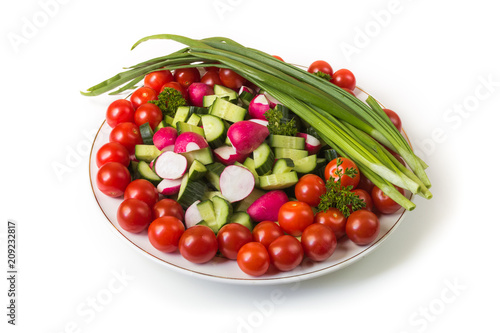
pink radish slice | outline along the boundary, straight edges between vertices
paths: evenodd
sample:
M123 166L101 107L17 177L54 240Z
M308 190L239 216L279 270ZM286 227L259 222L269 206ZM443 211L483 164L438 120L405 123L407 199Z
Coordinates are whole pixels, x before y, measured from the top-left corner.
M239 91L239 95L241 95L242 92L247 92L251 94L253 94L254 93L252 89L248 87L244 86L242 86Z
M269 103L270 108L274 109L277 104L283 104L276 99L268 93L264 91L263 94L267 99Z
M235 163L236 162L243 163L245 160L249 155L250 154L242 154L237 152L234 147L230 146L222 146L213 150L213 153L217 160L221 162L222 164L227 165L231 165Z
M253 98L248 107L249 115L253 118L266 120L265 116L264 115L266 111L270 109L270 107L269 102L265 95L261 94L259 94Z
M265 140L269 134L269 131L267 127L251 121L240 121L231 125L228 130L227 135L232 145L238 153L243 154L249 154L260 146Z
M297 133L298 138L299 137L303 137L305 140L305 147L308 152L309 156L317 153L321 148L321 142L315 137L309 134L303 133Z
M263 126L266 126L267 127L269 122L266 120L258 119L254 119L254 118L252 119L247 120L253 122L254 122Z
M207 95L213 95L214 91L212 87L204 83L200 82L195 82L190 84L188 88L188 92L189 98L193 105L195 106L202 107L203 105L203 97Z
M250 216L255 222L259 222L267 220L272 221L278 221L278 216L279 210L283 204L289 201L288 197L284 191L279 190L275 190L266 193L262 196L257 199L251 204L247 210L247 212Z
M220 182L219 182L222 195L230 202L236 202L242 200L248 196L253 190L255 185L255 179L252 173L248 169L238 166L232 165L226 167L223 171L220 176Z
M153 144L155 145L158 150L162 150L169 146L174 145L176 140L178 136L177 130L172 127L166 127L159 129L153 136Z
M164 195L173 195L178 193L180 189L182 181L182 177L177 179L172 179L174 180L168 179L163 179L157 186L157 188L158 192Z
M201 135L197 133L191 132L184 132L178 136L175 142L174 153L181 153L204 148L208 147L208 144L205 138Z
M156 158L154 165L154 170L158 176L164 179L171 179L169 180L177 179L183 176L186 171L187 167L187 159L182 155L169 151L163 153Z
M197 206L201 201L197 200L190 206L186 209L184 223L185 221L186 228L188 228L197 224L203 220Z

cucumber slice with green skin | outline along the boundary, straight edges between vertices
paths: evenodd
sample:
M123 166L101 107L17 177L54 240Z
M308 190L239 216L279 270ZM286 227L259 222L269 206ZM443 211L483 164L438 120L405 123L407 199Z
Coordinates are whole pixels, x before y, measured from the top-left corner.
M298 177L297 172L293 171L287 173L277 174L273 174L259 177L260 187L265 190L271 190L284 189L290 187L294 185L298 182Z
M210 108L210 114L216 116L233 123L244 120L245 116L246 116L247 110L239 106L221 98L216 98Z
M235 211L242 211L246 212L247 210L255 201L266 193L265 191L255 188L250 194L248 197L239 202L235 205Z
M254 176L255 180L255 186L258 187L259 187L259 176L256 170L255 169L255 163L253 159L249 157L244 161L245 162L241 165L251 171ZM236 162L235 165L238 165Z
M200 149L194 150L188 152L180 153L181 155L185 156L188 162L188 166L192 164L194 160L197 160L203 164L206 165L210 164L214 162L211 149L208 147Z
M327 149L323 152L325 157L327 161L328 162L329 162L338 158L338 155L335 149Z
M188 124L196 126L199 126L201 120L201 116L197 114L193 113L189 118L187 121Z
M259 176L264 175L269 172L272 168L275 160L275 155L269 146L265 143L262 143L257 149L253 151L253 158L255 165L255 170Z
M214 232L215 234L218 230L215 211L213 202L210 200L206 200L197 204L197 207L200 214L203 220L207 226L211 228Z
M207 188L205 182L198 180L193 181L189 180L188 174L185 174L182 179L182 181L178 196L177 201L184 209L186 209L197 200L201 200Z
M226 200L219 196L215 196L211 199L212 201L215 212L215 217L217 229L216 233L223 226L229 222L231 217L233 213L233 208L231 204Z
M294 170L295 165L292 159L288 158L281 158L283 159L278 159L275 163L272 172L274 174L278 174L290 172Z
M168 124L166 120L162 120L155 129L154 132L157 132L159 129L170 126L170 124Z
M212 148L216 148L222 146L226 140L226 136L227 130L229 126L225 121L218 117L213 115L202 115L201 120L206 139L209 144Z
M305 139L302 137L298 137L282 135L270 135L269 141L271 147L276 148L276 147L285 148L297 149L301 150L305 149Z
M308 156L308 152L305 150L301 150L286 148L275 148L274 150L276 159L287 158L291 158L294 162L295 164L295 161Z
M241 103L244 107L248 107L250 103L254 97L254 95L247 91L242 91L239 96L239 99Z
M223 198L222 193L219 191L208 191L204 193L203 200L211 200L213 197L218 196L222 198Z
M214 90L214 94L218 96L227 96L231 97L228 99L236 99L238 95L237 92L227 87L220 85L215 84L213 88Z
M140 134L143 141L143 144L148 145L152 145L153 143L153 137L154 133L150 126L148 122L147 122L139 126L140 132Z
M176 123L176 127L178 134L180 134L186 132L193 132L198 134L202 136L204 136L204 129L200 127L184 122L179 121L179 122Z
M174 127L172 126L174 118L170 116L166 115L165 115L164 119L165 121L168 125Z
M304 158L295 161L294 163L295 165L293 169L296 172L305 174L313 172L316 168L317 164L317 155L311 155Z
M135 156L137 160L141 161L150 162L152 161L159 156L162 152L152 144L148 145L143 144L139 144L135 146Z
M190 107L188 106L179 106L177 109L172 122L172 126L176 127L177 122L186 122L191 112L190 111Z
M317 164L315 169L314 169L312 173L317 175L323 178L325 174L325 169L328 162L327 161L325 158L317 158Z
M208 114L208 107L202 107L194 106L190 106L189 115L191 116L194 114L199 115Z
M230 223L237 223L242 225L246 227L251 231L252 231L254 226L252 221L248 213L241 211L237 212L235 212L232 216L230 220Z
M193 181L194 180L198 180L202 178L203 178L207 171L207 168L202 163L197 160L194 160L189 169L188 174L189 180Z
M223 171L225 167L222 163L216 162L205 166L207 167L207 172L205 176L205 177L213 187L219 191L220 191L220 176Z
M140 175L138 172L138 161L130 161L130 163L128 167L128 169L131 175L132 180L138 179L142 177Z
M141 178L149 181L154 185L156 186L163 180L150 168L148 163L144 161L139 161L137 165L137 171Z

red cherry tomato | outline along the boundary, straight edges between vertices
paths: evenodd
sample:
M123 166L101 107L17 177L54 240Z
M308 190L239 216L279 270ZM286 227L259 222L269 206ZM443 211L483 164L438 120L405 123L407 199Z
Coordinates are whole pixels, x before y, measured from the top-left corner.
M321 200L320 196L326 193L326 188L325 183L322 178L316 175L312 174L308 174L301 177L299 181L295 186L295 196L299 201L304 202L311 206L317 207Z
M188 96L187 89L186 89L180 84L177 82L174 81L167 83L162 87L162 92L164 88L171 88L175 89L180 92L185 100L189 99L188 98Z
M273 57L279 60L284 62L283 58L277 55L273 55Z
M109 142L117 142L123 145L127 149L130 154L135 154L135 145L143 143L139 128L136 124L128 122L124 122L126 123L121 123L111 130L109 137Z
M217 84L218 85L222 85L222 81L221 81L219 76L219 72L218 68L212 67L216 69L217 70L211 70L206 72L201 79L201 82L206 84L212 87Z
M383 214L392 214L399 210L401 207L400 205L384 193L381 189L374 185L371 195L374 205L377 210L378 211ZM402 188L395 186L396 189L402 194L404 194L404 190Z
M388 109L383 109L383 110L387 115L391 121L397 129L397 130L401 132L402 128L402 122L398 114L392 110Z
M370 180L362 173L360 171L360 180L357 187L356 188L362 189L368 192L369 193L371 193L374 186L374 183Z
M332 207L325 211L320 211L316 213L315 218L315 223L324 225L329 227L334 233L337 239L339 239L345 235L345 229L347 218L336 208Z
M177 82L186 89L194 82L200 82L200 73L198 69L196 68L179 68L181 69L176 69L174 72L174 80Z
M347 69L339 69L332 75L332 79L329 81L339 87L348 89L352 91L355 89L356 85L356 81L355 77L353 73Z
M238 252L237 257L237 263L240 269L247 274L253 276L260 276L267 272L270 265L270 258L267 250L263 244L256 242L249 242L242 246Z
M148 227L148 237L150 242L154 247L160 251L167 252L173 252L177 250L180 238L185 230L184 224L178 219L172 216L165 216L154 220Z
M106 120L109 126L113 128L120 123L127 122L133 122L135 110L131 102L125 99L119 99L114 101L108 106L106 114Z
M334 232L328 227L322 224L314 223L306 228L302 234L301 239L301 243L304 250L305 255L314 261L323 261L327 259L332 255L335 250L337 245L337 241Z
M278 217L278 222L283 231L293 236L300 236L304 229L308 226L314 222L314 214L312 208L306 203L298 201L289 201L281 206L279 210Z
M126 188L124 194L124 199L133 198L140 200L146 203L151 209L156 204L159 198L159 195L155 186L150 182L144 179L136 179L129 184Z
M121 144L117 142L108 142L99 149L96 154L96 163L99 168L108 162L117 162L127 167L130 162L130 155L127 149Z
M241 76L235 72L229 69L221 68L219 72L219 76L221 81L222 81L223 85L231 89L236 90L240 89L246 82L246 79L245 79Z
M358 189L358 188L351 191L352 192L365 202L365 206L364 209L366 209L370 211L373 211L373 203L371 195L366 191L362 189Z
M299 265L302 261L304 256L304 251L300 241L296 238L289 235L284 235L279 237L270 244L268 248L269 256L273 264L278 270L283 271L289 271L293 269Z
M101 167L98 171L96 177L96 183L99 190L106 195L112 197L119 197L123 195L125 190L127 186L130 182L131 178L129 170L123 164L116 162L108 162Z
M209 227L201 225L195 225L185 230L179 241L179 249L182 256L187 260L194 263L204 263L209 261L214 257L217 252L218 246L217 239L213 231Z
M350 94L355 97L356 97L356 96L353 90L352 90L346 88L342 88L342 89Z
M153 207L153 217L156 219L163 216L172 216L177 218L182 221L184 221L184 211L181 205L176 201L172 199L166 198L158 201Z
M131 94L130 99L131 102L135 109L151 100L156 100L157 98L158 93L153 89L148 87L140 87Z
M163 114L161 110L157 105L150 103L145 103L136 109L134 117L134 121L137 126L140 126L145 123L149 123L152 130L155 130L158 125L163 119Z
M331 179L329 178L332 177L336 180L340 179L339 178L335 171L340 170L342 173L342 177L340 178L341 186L345 187L349 186L353 186L353 189L355 189L359 183L360 178L360 174L359 169L353 161L347 158L343 157L339 157L334 159L328 163L325 169L325 180ZM349 175L345 174L345 170L350 168L354 168L356 170L356 174L351 178Z
M268 249L269 244L273 241L280 236L284 235L284 232L278 224L272 221L262 221L257 224L254 228L252 232L254 241L262 243Z
M158 71L147 74L144 79L144 86L147 87L151 88L155 90L157 94L161 93L161 90L164 85L169 82L173 81L173 77L172 73L168 70L160 70L162 71Z
M316 60L318 61L314 61L309 67L307 71L310 73L314 73L313 74L319 71L323 72L325 74L329 74L327 75L333 76L333 70L329 63L325 62L327 61L320 60Z
M349 239L358 245L365 245L369 244L374 241L377 237L379 233L380 229L380 224L377 216L373 213L367 210L358 210L349 215L346 225L346 233Z
M229 259L237 259L238 252L243 245L252 241L252 234L250 230L246 227L240 224L236 223L230 223L225 225L219 230L217 235L218 247L221 254L225 257Z
M144 202L140 200L131 198L123 201L120 205L117 211L117 219L120 226L125 230L132 233L140 233L148 227L152 220L152 216L150 207Z

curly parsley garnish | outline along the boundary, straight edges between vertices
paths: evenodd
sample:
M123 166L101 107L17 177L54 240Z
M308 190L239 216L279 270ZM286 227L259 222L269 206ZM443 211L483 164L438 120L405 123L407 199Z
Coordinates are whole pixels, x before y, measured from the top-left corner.
M329 81L333 78L330 75L325 73L321 71L318 71L313 74L319 77L328 81Z
M158 99L150 101L148 102L158 106L161 110L164 116L167 115L173 117L175 116L176 111L179 106L183 106L187 104L186 100L183 97L181 93L177 90L173 88L166 87L162 91L158 96Z
M270 134L279 135L295 136L298 131L295 119L293 118L288 121L283 119L283 112L275 107L274 109L270 109L265 113L265 117L268 121L268 127Z

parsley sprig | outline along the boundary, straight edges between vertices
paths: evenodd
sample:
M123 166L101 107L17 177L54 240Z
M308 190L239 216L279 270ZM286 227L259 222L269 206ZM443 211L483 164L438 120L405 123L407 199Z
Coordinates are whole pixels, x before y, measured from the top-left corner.
M275 107L274 109L270 109L265 113L265 117L268 121L268 127L270 134L279 135L295 136L298 131L295 119L293 118L286 122L283 118L283 112Z
M321 196L321 200L318 209L322 211L325 211L332 207L339 209L345 217L349 216L351 212L358 210L366 206L366 203L359 196L352 192L353 187L352 185L346 186L341 186L341 176L346 175L352 178L359 172L354 168L347 168L343 170L339 167L343 162L339 157L337 160L337 168L335 172L336 178L332 177L326 181L326 186L327 190L325 194Z
M177 90L173 88L165 87L160 93L157 100L153 100L148 102L158 106L161 110L164 116L167 115L173 117L175 116L176 111L179 106L183 106L187 104L186 100L183 97L181 93Z
M318 71L313 74L319 77L328 81L329 81L333 78L330 75L325 73L321 71Z

